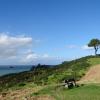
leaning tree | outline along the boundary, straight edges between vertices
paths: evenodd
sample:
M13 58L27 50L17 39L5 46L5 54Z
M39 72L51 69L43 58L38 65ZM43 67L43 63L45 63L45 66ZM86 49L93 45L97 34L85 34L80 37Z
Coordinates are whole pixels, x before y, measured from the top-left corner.
M95 55L97 55L97 52L100 47L100 40L98 39L94 39L90 40L90 42L88 43L88 47L93 47L95 51Z

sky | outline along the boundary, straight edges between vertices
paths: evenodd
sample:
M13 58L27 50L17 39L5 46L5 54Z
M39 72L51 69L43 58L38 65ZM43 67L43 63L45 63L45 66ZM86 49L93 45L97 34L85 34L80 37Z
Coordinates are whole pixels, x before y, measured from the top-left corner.
M0 65L25 64L39 64L37 63L46 64L58 64L66 60L69 60L81 57L88 55L94 54L94 52L92 48L88 48L87 45L89 41L93 38L97 38L100 39L100 0L0 0Z

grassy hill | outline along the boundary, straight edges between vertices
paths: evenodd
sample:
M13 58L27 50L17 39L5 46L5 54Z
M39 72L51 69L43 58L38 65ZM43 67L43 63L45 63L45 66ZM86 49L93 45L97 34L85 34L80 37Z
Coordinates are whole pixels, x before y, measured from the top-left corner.
M82 58L70 61L65 61L61 64L52 67L45 65L40 65L35 68L34 67L29 71L19 73L15 74L11 74L0 77L0 87L1 93L6 92L7 92L7 95L4 100L7 100L8 97L15 98L15 97L18 98L13 100L22 100L21 98L27 96L31 98L33 98L28 100L32 100L66 100L67 97L68 99L69 100L99 100L100 98L99 94L100 86L100 85L87 85L77 88L70 90L68 90L61 86L58 86L56 85L62 83L64 79L71 78L75 78L76 80L80 80L84 75L84 77L88 74L86 74L92 67L90 66L98 66L98 63L100 66L100 56L89 56L85 57L82 57ZM84 95L84 97L81 96ZM3 98L1 99L3 100ZM12 100L14 99L10 99ZM41 99L42 98L44 99ZM94 99L95 98L97 99Z
M49 75L48 78L48 82L52 82L50 83L54 82L58 83L63 81L64 79L71 78L75 78L76 80L80 80L80 78L84 76L88 70L89 69L91 68L89 67L100 64L100 57L98 56L86 56L88 57L83 57L79 59L73 60L68 62L66 61L61 64L56 66L54 69L54 70L53 74Z
M77 80L78 80L85 75L86 71L92 66L95 65L100 64L100 56L89 56L85 57L82 57L82 58L70 61L65 61L61 64L57 65L53 67L49 67L44 65L39 66L35 68L33 68L29 71L19 73L15 74L11 74L0 77L0 90L9 88L15 85L15 84L21 86L27 84L25 83L33 82L34 84L43 85L47 84L60 83L65 79L73 77Z

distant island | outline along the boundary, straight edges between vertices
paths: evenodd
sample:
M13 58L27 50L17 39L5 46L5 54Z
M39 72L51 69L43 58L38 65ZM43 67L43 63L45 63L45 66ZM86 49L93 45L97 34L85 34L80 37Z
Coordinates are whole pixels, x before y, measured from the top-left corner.
M14 66L10 66L9 68L14 68Z

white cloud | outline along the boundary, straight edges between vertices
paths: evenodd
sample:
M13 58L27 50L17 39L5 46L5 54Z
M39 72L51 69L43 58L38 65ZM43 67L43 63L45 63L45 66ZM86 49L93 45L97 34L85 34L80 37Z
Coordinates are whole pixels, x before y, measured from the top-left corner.
M81 47L83 50L92 50L93 48L94 47L89 47L86 45L85 45Z
M32 38L30 37L16 37L10 36L3 34L1 34L0 37L0 48L8 48L6 47L11 48L20 48L28 46L31 44L32 44Z
M32 38L31 37L27 37L15 36L16 37L12 36L11 36L7 34L0 34L0 59L4 59L3 60L11 58L17 58L15 57L20 55L18 55L22 49L24 49L29 48L32 44Z
M39 57L39 55L32 52L28 52L30 53L27 53L21 57L20 62L23 63L30 63L38 59Z
M74 49L72 48L77 48L77 45L71 44L73 45L68 45L67 48Z
M32 37L26 37L21 35L19 36L12 36L8 34L3 34L5 33L1 34L0 35L0 64L7 64L5 65L12 64L37 64L39 63L44 64L55 64L60 63L58 62L62 60L57 57L50 56L47 54L42 54L34 53L32 50L32 49L34 46L35 45L41 41L39 40L33 40Z
M47 54L39 54L35 53L30 50L30 52L28 52L21 58L20 63L29 64L33 64L31 63L36 64L40 63L43 64L57 64L59 62L63 62L61 61L63 60L58 57L51 56Z

